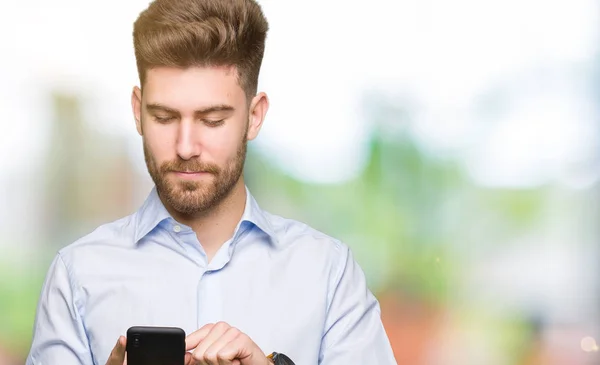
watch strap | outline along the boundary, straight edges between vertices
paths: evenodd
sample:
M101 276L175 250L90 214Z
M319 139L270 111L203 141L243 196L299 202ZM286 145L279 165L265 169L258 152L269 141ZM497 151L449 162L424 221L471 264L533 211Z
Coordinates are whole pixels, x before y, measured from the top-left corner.
M293 361L287 356L286 355L281 353L273 352L273 353L267 356L273 363L275 365L295 365Z

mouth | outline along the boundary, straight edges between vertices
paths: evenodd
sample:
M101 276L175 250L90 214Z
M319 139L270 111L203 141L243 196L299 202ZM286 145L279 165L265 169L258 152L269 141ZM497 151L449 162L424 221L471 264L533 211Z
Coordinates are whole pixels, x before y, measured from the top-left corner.
M173 174L180 178L187 179L195 179L204 177L210 175L210 173L205 171L172 171Z

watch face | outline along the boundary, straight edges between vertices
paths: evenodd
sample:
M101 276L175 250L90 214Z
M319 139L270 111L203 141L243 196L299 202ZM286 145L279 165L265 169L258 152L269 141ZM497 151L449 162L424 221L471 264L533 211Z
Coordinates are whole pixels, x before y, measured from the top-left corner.
M287 356L283 354L279 353L276 353L273 357L273 358L275 365L295 365L293 361Z

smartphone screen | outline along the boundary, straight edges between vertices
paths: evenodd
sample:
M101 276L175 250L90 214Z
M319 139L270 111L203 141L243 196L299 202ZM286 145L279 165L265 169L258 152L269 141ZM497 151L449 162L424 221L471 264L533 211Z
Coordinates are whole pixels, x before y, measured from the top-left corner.
M135 326L128 329L127 334L127 343L126 348L128 365L184 365L185 352L185 333L181 328L169 327Z

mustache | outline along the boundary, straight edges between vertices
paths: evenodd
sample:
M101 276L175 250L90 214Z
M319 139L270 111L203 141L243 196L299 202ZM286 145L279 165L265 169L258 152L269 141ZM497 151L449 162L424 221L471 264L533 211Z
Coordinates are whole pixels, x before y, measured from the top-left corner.
M218 174L220 171L219 167L213 164L203 162L196 160L177 160L175 161L168 161L163 163L160 168L161 172L165 173L170 172L177 172L198 173L202 172L207 173Z

